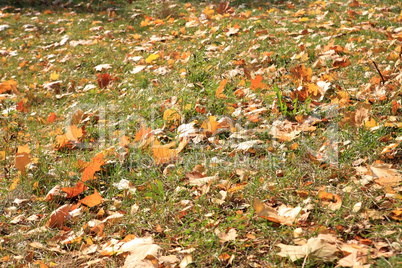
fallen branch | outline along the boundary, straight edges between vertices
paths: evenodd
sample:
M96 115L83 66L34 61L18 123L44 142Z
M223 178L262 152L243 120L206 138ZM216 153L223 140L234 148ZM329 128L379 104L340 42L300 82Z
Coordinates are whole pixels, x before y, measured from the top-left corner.
M385 84L385 80L383 76L376 63L373 59L372 61L375 67L381 78L382 82L382 84Z

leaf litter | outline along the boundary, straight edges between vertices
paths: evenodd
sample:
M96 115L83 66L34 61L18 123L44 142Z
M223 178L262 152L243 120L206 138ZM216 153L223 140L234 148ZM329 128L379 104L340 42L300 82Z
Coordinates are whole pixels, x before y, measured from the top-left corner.
M402 220L401 125L402 108L400 86L402 15L399 3L376 3L369 1L303 1L299 3L205 3L144 1L116 1L120 8L108 7L112 2L67 4L49 9L30 7L3 6L0 11L0 32L7 38L1 40L0 59L4 66L0 74L1 131L3 142L0 148L3 217L0 223L3 252L0 258L2 265L25 267L35 264L44 267L69 264L79 267L187 267L192 265L269 267L283 264L287 266L310 266L368 267L372 265L400 265L401 233L398 224Z

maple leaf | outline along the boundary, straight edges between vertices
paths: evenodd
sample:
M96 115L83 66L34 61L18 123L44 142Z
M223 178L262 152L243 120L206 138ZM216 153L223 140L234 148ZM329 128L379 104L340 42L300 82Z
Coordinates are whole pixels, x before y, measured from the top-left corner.
M82 128L78 128L76 125L70 125L67 127L66 138L70 141L77 141L83 136L83 132Z
M173 109L168 109L164 111L163 118L166 122L173 123L171 122L175 123L179 122L181 120L181 116L179 112L177 110Z
M104 154L102 153L100 153L93 157L87 167L85 167L85 168L82 175L82 180L83 182L96 179L95 174L96 172L101 170L101 166L105 164L104 158Z
M50 113L46 120L46 122L51 123L55 122L57 118L57 115L53 112L51 113Z
M103 202L103 198L102 197L96 189L92 195L87 196L79 201L79 202L88 206L89 207L93 207L98 205L102 203Z
M80 181L73 187L67 187L61 188L62 191L66 193L67 193L67 198L71 198L76 196L80 194L86 190L87 190L88 187L81 181Z
M254 79L251 79L251 84L250 88L253 90L266 88L266 86L263 82L262 83L263 79L262 75L256 75Z
M0 94L1 94L5 93L10 94L10 93L19 94L17 87L18 83L14 80L7 80L9 81L5 81L1 83L0 84Z
M306 82L310 82L312 78L312 69L310 68L306 68L304 64L300 65L290 68L290 71L295 78Z
M237 237L238 235L236 229L232 228L229 228L227 232L221 232L217 230L215 232L219 238L221 243L230 241L234 241Z
M19 146L17 152L15 159L15 164L16 168L20 171L22 175L26 175L26 167L32 160L30 156L30 150L27 144L24 146Z
M217 13L221 14L222 15L226 13L232 13L234 12L234 8L232 7L230 7L230 1L223 1L219 3L219 5L216 9Z
M155 145L152 147L153 155L153 156L157 165L158 165L169 162L170 161L178 157L178 152L176 149L172 149L165 146Z
M253 207L257 215L272 222L292 226L295 222L307 219L309 213L304 210L299 206L295 208L289 207L285 205L282 205L278 208L273 208L261 202L256 198L255 198L253 202Z
M148 134L152 131L152 129L148 127L142 126L140 130L136 133L134 141L137 142L143 139Z

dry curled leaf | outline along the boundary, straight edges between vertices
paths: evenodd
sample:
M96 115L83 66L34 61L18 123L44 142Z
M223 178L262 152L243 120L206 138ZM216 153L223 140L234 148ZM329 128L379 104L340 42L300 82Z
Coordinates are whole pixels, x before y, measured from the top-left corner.
M52 228L59 228L59 229L63 227L66 220L68 220L72 217L71 216L69 213L71 206L70 204L66 204L53 211L52 214L51 213L50 218L46 224L47 227Z

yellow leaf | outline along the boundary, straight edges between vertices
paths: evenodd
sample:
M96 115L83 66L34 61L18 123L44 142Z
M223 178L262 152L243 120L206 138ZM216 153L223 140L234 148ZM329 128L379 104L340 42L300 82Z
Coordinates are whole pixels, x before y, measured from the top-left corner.
M55 81L59 79L60 74L59 74L55 72L53 72L52 74L51 72L50 79L50 80Z
M177 122L181 120L181 117L177 110L171 109L166 109L163 116L163 120L168 121L172 121Z
M145 63L151 63L155 60L159 58L159 55L157 54L152 54L148 56L145 61L147 62Z
M3 94L5 92L11 92L15 94L18 93L17 86L17 82L13 80L9 80L2 83L0 83L0 94Z
M3 160L7 159L6 158L6 152L4 151L0 151L0 161Z
M18 185L20 183L20 179L19 177L14 179L13 179L12 183L9 188L8 190L11 191L15 189Z
M313 83L309 83L307 86L308 88L308 92L314 95L315 96L316 96L320 93L320 89L319 89L318 85L317 85Z
M377 126L378 125L374 118L372 118L368 120L365 122L365 127L368 128L372 128Z
M27 144L23 146L18 146L17 153L25 153L29 154L31 150L29 149L29 145Z

